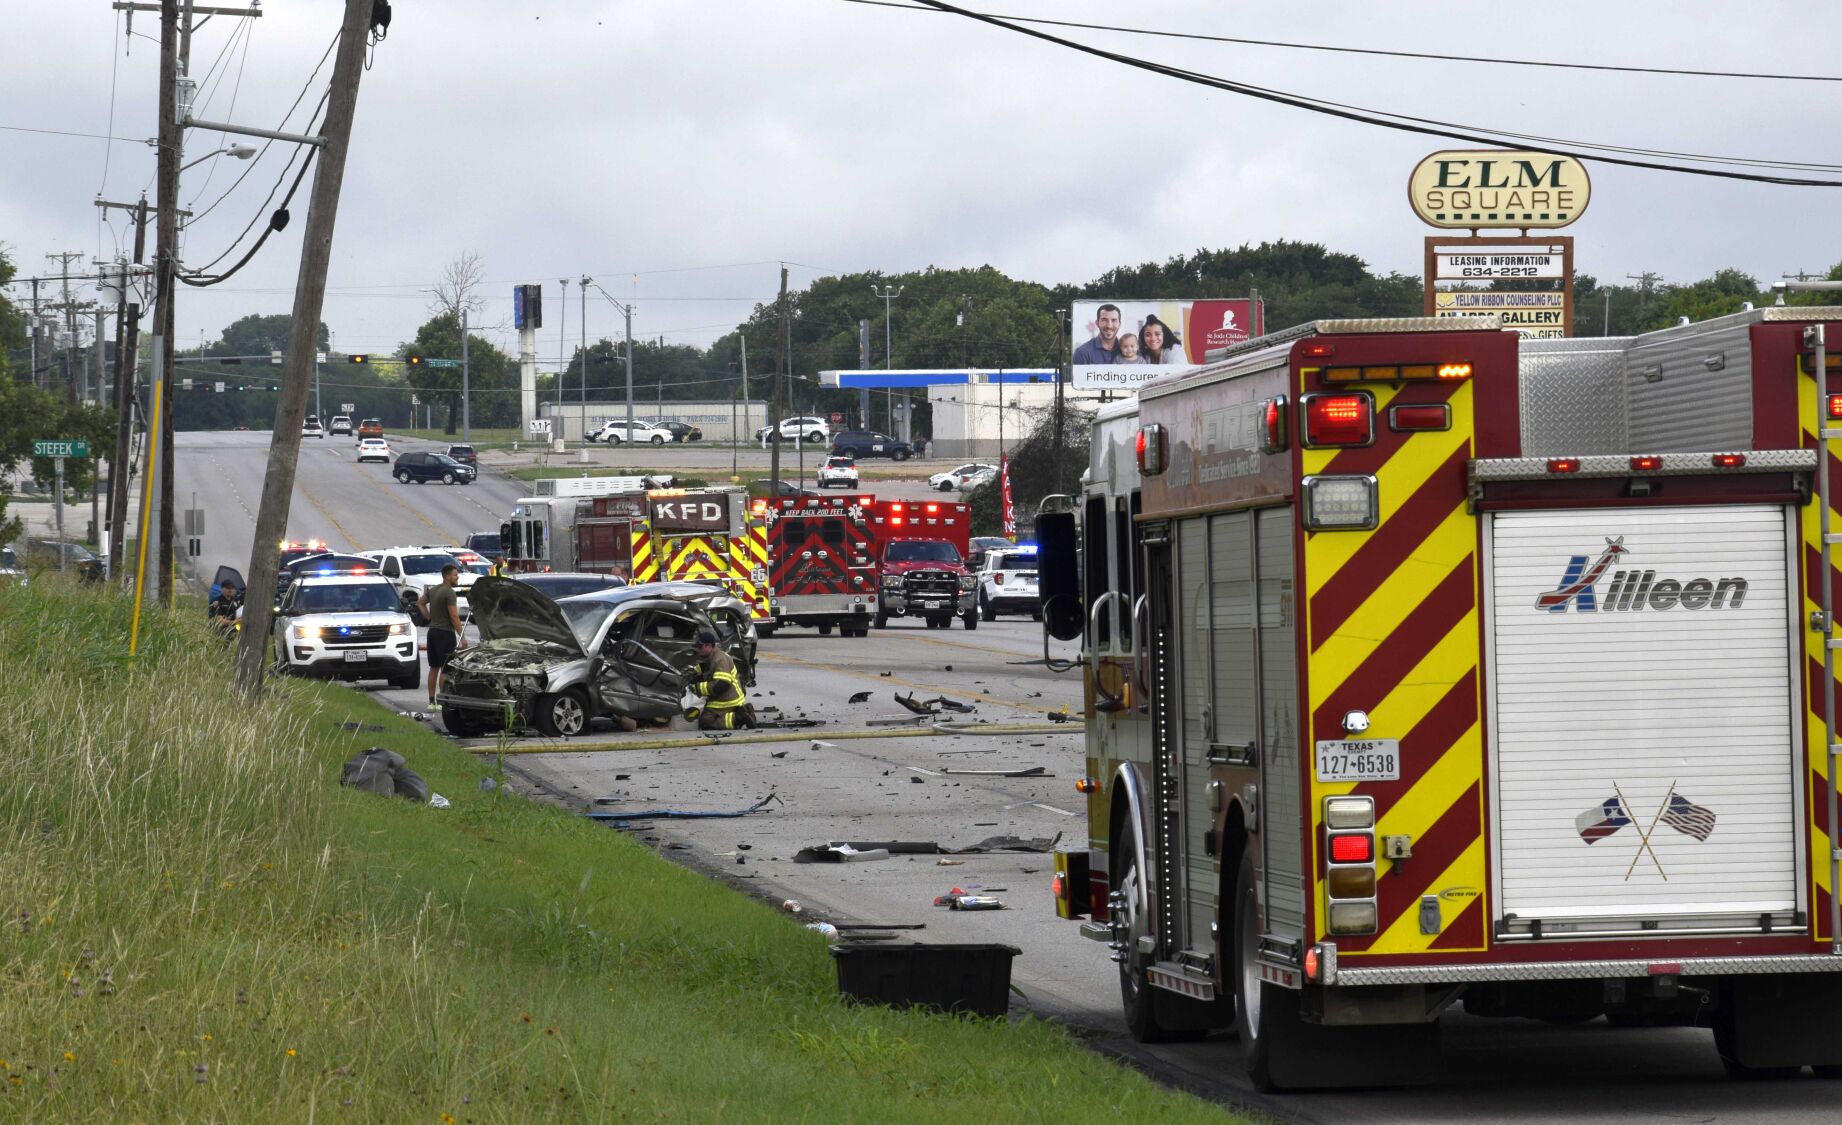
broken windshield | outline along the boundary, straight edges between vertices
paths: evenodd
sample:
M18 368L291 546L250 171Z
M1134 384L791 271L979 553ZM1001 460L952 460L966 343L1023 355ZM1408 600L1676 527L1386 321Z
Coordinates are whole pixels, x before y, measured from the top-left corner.
M583 651L591 651L596 636L604 623L615 607L602 600L589 598L583 599L567 598L556 603Z

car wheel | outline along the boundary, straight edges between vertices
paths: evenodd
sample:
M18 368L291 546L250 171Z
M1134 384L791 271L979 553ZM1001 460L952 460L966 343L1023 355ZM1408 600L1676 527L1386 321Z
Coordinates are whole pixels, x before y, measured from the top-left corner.
M982 593L979 600L979 611L981 619L987 622L995 621L997 614L995 608Z
M458 738L475 738L485 733L485 722L482 718L463 708L447 706L442 708L441 713L443 724L448 732Z
M908 450L898 449L891 454L893 460L897 462L904 462L909 459L910 454Z
M873 624L875 629L882 629L886 628L887 622L887 613L879 611L874 618Z
M655 446L662 446L666 443L666 439L660 435L655 435L651 440Z
M954 491L954 484L950 478L939 483L938 490L944 492L950 492Z
M841 447L835 451L835 455L849 457L855 460L858 455L857 450L853 447Z
M965 629L969 631L974 630L978 627L979 615L976 610L968 610L962 617Z
M806 436L806 441L810 443L822 443L825 439L825 435L821 432L815 431Z
M396 480L400 483L408 483L410 478L407 472L403 471L399 471L394 474Z
M580 688L573 687L557 693L540 695L535 704L535 724L545 736L567 738L580 734L586 728L589 712L585 695Z
M412 664L396 675L391 677L389 681L392 687L401 690L415 689L422 683L420 668ZM444 710L444 724L446 719Z
M441 478L444 484L453 485L456 481L455 475L451 472L444 472Z

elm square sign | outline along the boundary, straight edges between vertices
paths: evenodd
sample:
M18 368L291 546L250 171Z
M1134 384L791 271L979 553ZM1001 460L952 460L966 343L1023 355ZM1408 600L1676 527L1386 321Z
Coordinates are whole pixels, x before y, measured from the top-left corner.
M91 456L87 440L35 440L33 456L37 458L70 458L85 459Z

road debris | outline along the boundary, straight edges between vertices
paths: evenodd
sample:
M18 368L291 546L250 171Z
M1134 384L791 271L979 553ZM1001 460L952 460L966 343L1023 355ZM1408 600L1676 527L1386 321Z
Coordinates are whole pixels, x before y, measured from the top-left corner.
M839 934L837 927L830 923L824 922L808 923L804 928L817 933L822 937L828 939L838 938Z
M895 701L912 712L921 715L935 715L941 710L948 710L958 713L971 713L976 710L975 706L940 696L927 700L916 700L912 692L908 696L894 695Z
M848 699L848 703L853 704L860 704L867 701L874 693L870 691L863 691L852 694Z
M934 897L933 904L937 907L944 906L954 910L993 910L1005 908L1003 902L994 896L971 893L960 887L954 887L948 893Z
M1044 853L1052 852L1064 835L1058 832L1053 838L1024 838L1008 835L990 837L967 847L951 848L934 841L911 841L897 840L875 841L831 841L802 849L800 855L820 850L841 848L858 852L879 851L887 855L965 855L1001 852ZM843 860L815 859L801 859L796 855L796 862L837 862Z
M381 732L385 729L382 724L364 723L353 721L341 722L340 727L344 730L354 732L362 732L366 733Z
M1068 714L1065 708L1061 711L1047 713L1047 717L1050 721L1060 723L1066 723L1072 721L1072 716Z
M953 866L964 865L966 861L961 859L943 858L936 861L936 866Z
M765 811L771 803L786 803L773 791L748 807L732 811L665 810L600 811L583 814L590 819L609 824L617 828L629 827L633 822L657 819L699 819L738 818Z
M884 678L888 678L892 676L892 671L884 671L878 674Z
M347 760L342 766L340 784L384 796L397 796L420 803L429 801L430 789L426 782L409 767L402 756L384 747L371 747Z
M782 750L780 751L772 752L770 756L773 758L778 759L787 758L789 751Z
M890 851L882 848L858 849L847 843L833 843L802 848L794 857L795 863L836 863L884 860L890 858Z
M1017 778L1052 778L1056 775L1048 773L1046 767L1038 766L1012 770L970 770L942 768L939 773L951 776Z
M801 904L795 900L789 899L782 902L781 909L786 912L793 914L799 914L802 910Z

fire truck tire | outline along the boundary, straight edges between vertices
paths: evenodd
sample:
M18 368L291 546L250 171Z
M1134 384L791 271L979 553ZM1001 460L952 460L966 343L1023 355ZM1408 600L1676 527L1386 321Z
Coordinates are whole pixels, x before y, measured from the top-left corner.
M571 737L582 733L587 725L589 711L585 696L581 689L572 687L558 693L539 695L535 703L535 724L541 733L550 737Z
M874 619L873 624L876 629L882 629L886 628L887 622L887 613L878 611Z
M829 622L817 624L817 630L820 636L830 636L833 630L833 625Z
M962 617L965 629L969 631L978 629L979 615L976 610L968 610Z
M1842 1079L1842 1065L1821 1065L1811 1067L1817 1078L1831 1080Z
M758 624L756 630L758 638L763 639L771 638L775 633L777 626L776 624Z
M1185 1030L1172 1027L1160 1020L1160 993L1148 983L1146 956L1138 952L1138 939L1148 932L1149 920L1138 916L1135 896L1139 883L1137 850L1116 830L1110 853L1117 868L1110 885L1123 891L1130 906L1126 913L1124 935L1115 930L1116 940L1123 940L1125 946L1118 963L1123 1013L1129 1032L1136 1041L1150 1043L1193 1041L1206 1034L1201 1030ZM1173 995L1171 1000L1182 1000Z

